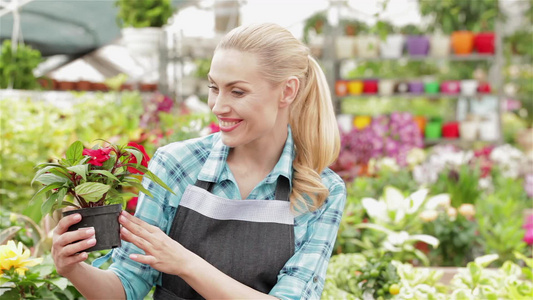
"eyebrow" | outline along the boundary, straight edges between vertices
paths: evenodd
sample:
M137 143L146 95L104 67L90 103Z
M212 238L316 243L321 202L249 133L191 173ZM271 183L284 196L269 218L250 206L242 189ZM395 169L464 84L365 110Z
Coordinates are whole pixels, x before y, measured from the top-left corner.
M244 80L237 80L229 82L224 86L228 87L234 85L238 83L243 83L250 84L250 83ZM207 75L209 80L213 82L215 82L209 74Z

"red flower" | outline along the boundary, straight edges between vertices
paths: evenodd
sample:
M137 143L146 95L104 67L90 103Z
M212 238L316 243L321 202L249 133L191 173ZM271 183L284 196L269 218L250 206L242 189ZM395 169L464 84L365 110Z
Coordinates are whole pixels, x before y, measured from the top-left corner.
M105 162L110 158L109 153L110 153L112 149L108 147L104 148L98 149L84 149L82 153L85 156L91 156L91 158L88 163L97 166L102 166L104 161Z
M146 152L144 147L141 145L137 144L133 142L129 142L128 145L138 149L143 155L142 162L141 160L141 165L145 167L148 167L148 163L150 159L150 158ZM144 174L144 172L142 172L132 167L128 167L128 171L131 173L138 174ZM137 161L136 157L132 154L128 163L132 163L136 165Z
M133 197L127 202L126 209L128 212L133 213L135 212L138 201L138 197Z
M209 127L211 131L211 133L215 133L220 131L220 128L215 122L211 122L211 125L210 123Z

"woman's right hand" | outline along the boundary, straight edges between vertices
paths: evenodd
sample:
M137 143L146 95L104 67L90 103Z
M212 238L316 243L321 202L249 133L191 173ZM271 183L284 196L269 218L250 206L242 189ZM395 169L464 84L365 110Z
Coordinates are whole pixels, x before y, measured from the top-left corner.
M81 228L75 231L67 231L70 226L81 221L81 214L72 214L61 219L55 229L53 234L52 255L58 274L66 277L70 272L75 270L75 266L84 261L88 258L88 253L82 251L95 245L96 243L94 228Z

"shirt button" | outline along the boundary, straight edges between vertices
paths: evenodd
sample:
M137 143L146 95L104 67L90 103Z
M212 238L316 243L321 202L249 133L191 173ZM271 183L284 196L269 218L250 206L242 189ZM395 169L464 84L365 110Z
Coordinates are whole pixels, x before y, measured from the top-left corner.
M318 282L318 276L315 276L313 279L313 281L314 283Z

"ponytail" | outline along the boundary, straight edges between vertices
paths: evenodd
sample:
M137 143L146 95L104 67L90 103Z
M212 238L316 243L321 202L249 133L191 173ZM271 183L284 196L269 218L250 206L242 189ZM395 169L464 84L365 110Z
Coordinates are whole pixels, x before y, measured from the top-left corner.
M306 208L310 210L315 210L321 206L329 194L328 189L323 185L320 175L324 169L333 163L338 156L340 149L340 136L329 89L324 73L315 59L308 55L309 64L307 73L302 83L301 89L291 108L290 123L293 134L296 151L296 156L293 162L294 173L291 200L294 208ZM309 199L303 199L305 194Z

